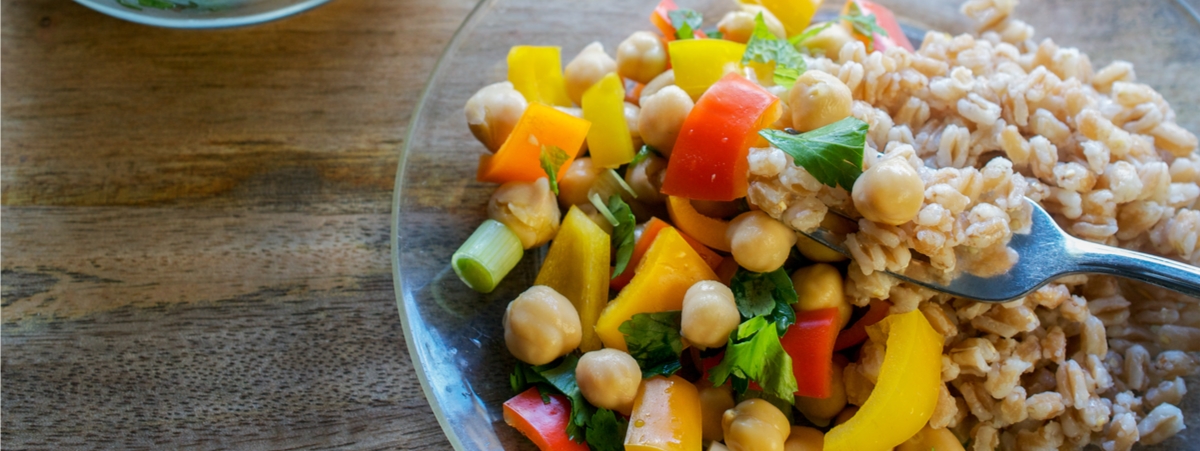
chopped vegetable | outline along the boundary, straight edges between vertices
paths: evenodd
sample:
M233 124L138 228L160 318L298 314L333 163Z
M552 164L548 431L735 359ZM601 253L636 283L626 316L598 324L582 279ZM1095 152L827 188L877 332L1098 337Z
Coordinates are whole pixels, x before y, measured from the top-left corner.
M668 228L660 232L638 267L632 280L605 309L597 322L595 329L606 347L628 351L623 334L617 329L636 314L680 310L684 295L691 285L701 280L716 280L714 272L674 229Z
M685 91L694 100L699 99L701 95L728 72L727 67L739 69L741 59L745 52L746 45L731 41L714 39L671 41L667 46L674 72L676 85Z
M834 342L838 332L837 322L838 312L835 307L818 310L797 312L795 322L781 339L782 347L793 360L793 372L797 385L796 395L814 398L828 398L831 393L831 370Z
M586 352L599 349L601 344L593 329L597 319L608 301L607 279L610 262L610 237L576 206L572 206L563 221L557 236L551 245L534 284L549 286L571 301L578 313L582 330L580 350Z
M569 107L572 103L566 92L559 47L539 46L515 46L510 49L507 59L508 71L508 79L516 90L521 93L530 104L541 103L549 105Z
M498 284L516 265L524 255L520 239L502 223L489 219L483 222L452 256L451 265L458 277L472 289L484 293L492 292Z
M678 376L665 377L656 376L644 381L638 391L624 443L626 451L691 451L701 449L702 435L702 422L699 392L693 384Z
M585 434L588 446L594 451L623 451L622 439L626 434L628 424L624 419L617 416L613 411L606 409L599 409L592 416Z
M615 195L625 199L633 199L638 196L625 180L613 169L604 169L599 171L589 191L598 195L602 200L609 199Z
M559 194L557 179L558 179L558 169L570 158L565 152L556 146L549 145L542 146L539 158L540 165L547 176L551 190L556 196Z
M781 337L795 321L796 314L791 305L796 303L798 298L791 279L784 267L768 273L757 273L739 268L733 277L730 286L735 298L739 311L744 318L752 318L758 316L765 316L767 320L774 323Z
M875 299L871 301L868 312L851 326L840 333L836 340L834 350L839 351L857 345L865 341L867 337L866 328L877 323L887 317L891 304L886 301Z
M799 76L806 68L802 55L796 49L792 43L785 39L780 39L769 31L761 13L755 17L755 28L746 46L746 51L742 59L742 64L759 63L769 65L775 84L790 88Z
M503 403L503 416L506 423L516 429L531 440L542 451L589 451L588 445L571 441L566 432L567 425L571 423L570 404L564 396L556 394L545 396L539 394L538 388L530 388Z
M943 337L935 331L921 312L916 310L904 314L892 315L873 327L886 332L886 351L877 382L867 400L850 420L833 428L825 437L824 451L890 450L918 433L931 417L937 403L941 381L941 360Z
M621 325L618 330L624 334L629 353L638 363L643 372L643 378L649 378L656 375L671 376L681 368L680 358L683 348L680 331L681 312L677 311L635 314L632 318Z
M680 230L708 247L718 250L728 252L730 247L726 237L729 225L728 221L717 219L702 215L693 207L688 199L668 195L667 202L668 212L672 221Z
M911 52L915 49L902 31L892 12L884 7L868 0L848 0L843 8L841 18L854 32L854 37L866 45L868 50L884 51L893 47L901 47Z
M784 26L788 36L793 36L802 33L809 25L818 8L821 6L822 0L743 0L749 3L753 3L763 6L777 17Z
M750 381L756 382L764 392L790 403L794 403L794 394L797 390L797 382L794 375L792 359L783 349L776 327L763 316L758 316L741 324L733 335L729 339L722 362L711 370L709 379L715 387L723 384L732 377L734 390L743 394L749 386Z
M612 239L613 254L615 259L613 275L621 274L626 268L631 258L634 246L634 233L636 226L636 220L628 205L618 196L614 195L609 199L608 210L617 220L617 224L615 224Z
M590 127L589 122L546 105L531 103L524 112L510 135L496 153L481 155L476 179L483 182L504 183L512 181L532 182L546 176L547 171L542 169L541 160L543 146L554 146L566 153L567 157L555 170L556 178L560 180L568 167L579 152Z
M792 157L795 164L802 167L821 183L833 187L840 186L848 191L852 189L854 182L862 173L862 160L868 124L852 116L806 133L797 134L771 129L762 130L759 134L772 144Z
M634 157L633 143L624 113L625 90L618 75L614 72L606 75L584 92L581 103L583 117L592 123L586 138L590 155L595 165L599 167L614 168L631 161Z
M619 274L611 280L610 288L619 290L628 284L641 260L661 230L670 227L666 222L652 216L645 224L641 233L635 244L627 270ZM693 238L680 231L681 236L711 268L715 271L724 260L721 256Z
M704 200L729 201L746 196L749 164L747 158L749 149L759 138L757 132L776 121L782 113L779 99L757 84L736 73L729 73L712 86L699 100L685 119L670 158L661 191L673 196ZM681 41L680 43L705 41Z
M650 16L650 20L660 31L667 41L675 40L678 36L676 26L672 21L671 12L679 10L674 0L662 0L657 6ZM700 30L698 20L696 26L691 26L694 38L699 39L703 39L706 35Z
M683 9L678 9L668 12L668 17L673 28L675 28L675 38L681 40L703 38L703 36L696 35L695 32L700 30L703 21L703 17L699 12L687 8Z

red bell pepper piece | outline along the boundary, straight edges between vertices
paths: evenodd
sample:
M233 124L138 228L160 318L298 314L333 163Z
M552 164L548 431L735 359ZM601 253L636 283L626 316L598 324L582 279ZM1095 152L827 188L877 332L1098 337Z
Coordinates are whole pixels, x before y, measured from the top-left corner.
M673 0L662 0L657 6L650 16L650 20L659 30L668 42L676 39L676 30L672 24L668 12L679 9ZM693 34L696 39L703 39L708 37L701 29L694 29Z
M892 12L885 7L867 0L849 0L843 9L842 14L847 14L852 3L858 6L863 15L874 16L877 24L888 33L887 37L875 33L872 40L874 50L884 51L892 47L899 47L904 48L911 52L914 51L914 47L904 34ZM856 36L859 40L867 43L866 37Z
M796 395L814 398L828 398L831 393L831 370L834 342L838 332L837 320L838 316L837 308L830 308L797 312L796 321L780 339L783 348L793 360L793 370L797 383Z
M779 98L737 73L729 73L714 84L702 95L684 121L666 170L662 193L692 199L720 201L731 201L746 195L748 166L747 156L749 148L760 139L757 132L776 121L782 113Z
M629 262L626 267L625 272L610 281L610 287L615 290L619 290L629 283L632 278L639 263L660 231L671 226L666 222L653 216L646 224L639 238L636 243ZM721 256L711 249L680 231L681 236L715 272L723 260Z
M570 421L571 406L566 397L556 394L549 395L550 402L545 404L537 388L531 388L503 403L503 415L505 422L516 429L531 440L542 451L589 451L589 447L584 443L571 441L566 432L567 426Z
M856 345L865 341L867 337L866 328L878 322L887 317L891 304L885 301L879 300L872 300L868 312L851 326L840 333L835 341L834 350L839 351Z

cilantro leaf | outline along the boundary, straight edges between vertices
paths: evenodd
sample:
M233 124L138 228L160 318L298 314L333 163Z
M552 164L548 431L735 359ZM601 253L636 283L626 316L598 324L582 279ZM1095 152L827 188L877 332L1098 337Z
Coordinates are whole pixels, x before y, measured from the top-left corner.
M770 32L765 23L761 12L755 18L755 27L742 58L742 65L752 62L763 63L775 62L774 83L790 88L794 83L796 79L806 68L802 54L796 50L792 43L784 39L780 39Z
M559 147L552 145L542 145L539 157L540 165L549 178L549 183L552 191L555 195L559 194L557 179L557 170L569 159L569 155Z
M683 348L680 332L681 322L681 311L668 311L653 313L639 313L620 325L618 330L624 334L630 355L636 360L643 372L643 379L658 375L670 376L681 368L680 358Z
M840 16L839 19L847 21L851 26L854 33L864 37L868 40L867 49L869 52L873 47L874 36L877 34L884 37L889 37L888 32L877 24L876 19L874 15L864 15L862 11L856 2L850 2L848 10L848 14Z
M794 394L797 389L797 383L792 370L792 358L783 350L775 325L762 316L757 316L741 324L729 339L722 362L711 370L710 379L714 386L721 385L727 380L732 378L734 389L743 394L750 380L757 382L765 392L790 404L794 404Z
M629 206L617 195L612 195L607 206L608 211L617 221L613 230L612 243L616 250L615 255L615 263L612 278L615 278L625 270L631 258L635 243L634 237L636 225L636 220Z
M787 328L795 322L795 312L790 305L797 302L798 298L791 279L784 267L768 273L758 273L745 270L739 267L730 284L739 311L744 318L751 318L765 315L767 320L776 324L778 334L783 335Z
M628 423L622 418L617 416L611 410L603 409L598 409L592 416L586 432L586 441L592 451L623 451L624 447L623 440L625 436Z
M804 133L796 135L783 131L771 129L765 129L759 132L766 140L792 157L795 164L802 167L823 184L833 187L840 186L848 191L852 189L854 182L862 172L862 161L868 124L852 116L829 125Z
M690 39L694 39L694 31L701 28L703 20L701 13L690 9L682 8L674 10L668 12L668 17L672 25L676 30L676 39L683 40Z

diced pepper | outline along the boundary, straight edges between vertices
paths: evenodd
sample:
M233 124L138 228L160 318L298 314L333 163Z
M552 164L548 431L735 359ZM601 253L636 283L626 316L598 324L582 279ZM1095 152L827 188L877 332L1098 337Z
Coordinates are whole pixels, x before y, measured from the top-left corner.
M539 159L543 146L557 146L569 156L557 172L558 180L562 177L579 152L590 127L590 122L542 104L531 103L522 115L511 134L496 153L481 155L476 179L483 182L505 183L512 181L532 182L546 176Z
M757 84L736 73L730 73L722 78L703 95L685 119L669 160L661 190L665 194L692 199L723 201L731 201L746 195L748 183L748 151L759 139L758 131L775 122L781 115L781 106L778 98Z
M586 352L599 349L601 343L594 330L595 323L608 301L608 285L610 258L610 237L576 206L571 206L549 250L534 284L549 286L570 300L578 312L582 329L581 351Z
M566 432L567 425L570 420L571 406L566 397L556 394L549 394L550 402L545 404L537 388L531 388L503 403L503 417L506 423L516 429L531 440L542 451L589 451L589 447L584 443L576 443L569 438Z
M635 154L629 128L624 113L625 90L618 75L614 72L608 74L584 92L581 103L583 117L592 123L586 138L593 164L599 167L614 168L631 161Z
M801 34L809 25L817 10L822 5L822 0L742 0L748 3L757 4L762 6L776 16L784 26L786 33L789 37Z
M798 389L795 395L813 398L828 398L831 393L831 369L834 343L837 332L838 308L826 308L817 310L796 312L796 321L780 339L783 348L793 360L792 366Z
M624 101L639 106L641 93L645 86L644 84L635 81L631 79L623 79L625 90L625 96Z
M541 46L513 46L507 55L508 81L512 83L515 90L521 93L530 104L537 103L568 107L573 105L566 91L559 47Z
M892 315L873 327L887 332L886 349L877 383L866 401L855 415L846 422L833 428L825 437L824 451L877 451L890 450L917 434L931 417L937 402L941 380L941 361L943 337L935 331L919 309L904 314Z
M914 47L903 32L893 14L889 9L868 0L848 0L843 8L842 15L848 14L852 4L856 4L863 15L874 16L877 24L888 33L886 37L875 33L873 37L868 37L853 33L854 37L868 46L868 50L884 51L892 47L900 47L912 52Z
M671 226L665 222L655 217L646 222L640 237L636 243L625 272L613 279L610 284L611 288L619 290L628 284L642 258L661 230ZM698 241L681 232L681 236L715 272L724 259L721 256Z
M746 48L745 44L719 39L672 40L668 45L669 55L676 79L676 85L689 94L693 100L699 99L709 87L720 80L731 70L735 72L740 70L740 63Z
M668 213L673 223L683 232L710 248L727 252L731 250L726 237L729 225L728 221L718 219L705 216L696 211L688 199L668 195L667 203Z
M934 429L927 425L921 431L907 441L895 448L896 451L965 451L963 446L949 429Z
M662 0L657 6L650 16L650 20L659 30L668 42L675 40L677 31L671 22L669 15L670 11L679 9L673 0ZM697 39L703 39L708 36L700 29L694 29L693 36Z
M715 271L722 283L728 286L732 283L732 279L736 274L738 268L740 267L732 256L726 256Z
M867 339L866 327L873 325L884 319L888 314L891 304L886 301L876 299L871 301L868 312L851 326L840 333L838 336L834 346L834 350L839 351L859 344Z
M659 376L644 380L638 389L624 442L626 451L692 451L701 449L702 441L702 423L700 399L698 391L693 384L676 375L668 378Z
M716 276L708 265L673 227L661 230L642 260L638 265L632 280L602 312L595 329L605 347L627 350L624 336L618 329L622 323L632 318L633 314L681 310L684 294L694 283L704 280L716 280Z

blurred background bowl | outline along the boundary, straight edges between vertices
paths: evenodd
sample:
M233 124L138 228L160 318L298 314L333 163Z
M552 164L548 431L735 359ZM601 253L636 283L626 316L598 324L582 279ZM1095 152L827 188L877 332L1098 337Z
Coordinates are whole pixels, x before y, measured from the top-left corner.
M329 0L76 0L77 3L110 16L142 24L169 28L196 29L219 28L252 25L269 21L292 15L312 8L327 2Z
M397 174L393 223L393 262L397 301L410 353L429 402L450 442L459 450L537 449L503 421L501 404L513 395L507 378L515 363L504 345L501 317L508 302L533 283L545 248L527 251L521 262L491 294L476 293L459 281L449 265L451 255L486 217L485 204L496 185L474 181L479 157L487 151L469 132L462 110L468 98L483 86L506 79L506 55L512 45L560 45L564 65L590 42L599 41L612 56L618 44L633 31L654 29L647 19L657 0L484 0L461 26L436 67L414 113ZM1185 0L1148 2L1117 0L1027 0L1017 7L1016 17L1035 26L1037 40L1048 37L1063 46L1076 47L1089 54L1094 67L1101 68L1117 58L1134 63L1138 79L1163 93L1178 115L1178 124L1194 131L1200 130L1200 93L1193 78L1200 68L1200 24ZM892 9L914 44L920 45L926 29L957 33L972 32L973 26L959 11L960 0L874 0ZM1200 435L1200 390L1192 389L1183 405L1189 428L1164 444L1146 449L1195 449ZM734 6L733 0L677 0L680 6L702 11L708 28ZM843 1L827 0L817 19L834 18ZM1192 377L1189 385L1200 388L1200 378Z

